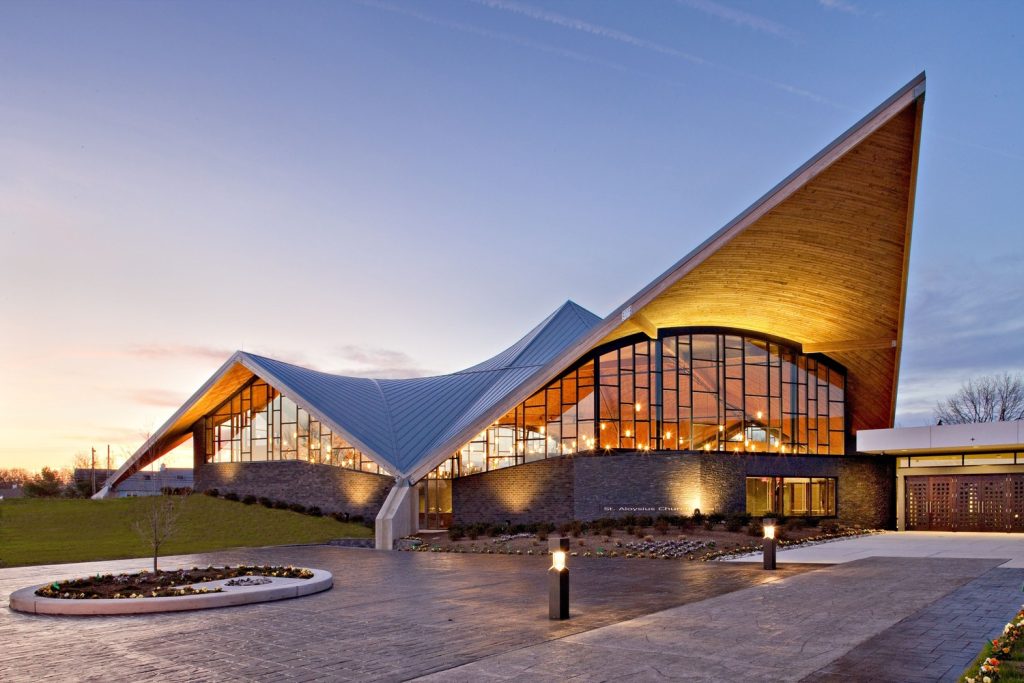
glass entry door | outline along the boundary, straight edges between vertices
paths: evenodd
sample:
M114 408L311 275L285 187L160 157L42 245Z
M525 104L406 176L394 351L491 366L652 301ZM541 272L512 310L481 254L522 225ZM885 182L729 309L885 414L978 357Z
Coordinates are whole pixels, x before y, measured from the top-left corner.
M420 529L428 530L435 529L447 529L452 521L452 480L429 476L418 484L419 492L419 523Z

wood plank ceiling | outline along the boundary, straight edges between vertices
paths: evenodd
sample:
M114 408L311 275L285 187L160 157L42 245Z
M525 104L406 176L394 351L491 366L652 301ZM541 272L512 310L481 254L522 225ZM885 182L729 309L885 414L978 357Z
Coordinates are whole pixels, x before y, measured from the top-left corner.
M893 419L901 333L921 109L923 97L917 98L787 198L727 241L605 337L605 341L654 327L719 326L763 332L807 345L807 350L824 352L848 369L848 409L852 430L889 427Z

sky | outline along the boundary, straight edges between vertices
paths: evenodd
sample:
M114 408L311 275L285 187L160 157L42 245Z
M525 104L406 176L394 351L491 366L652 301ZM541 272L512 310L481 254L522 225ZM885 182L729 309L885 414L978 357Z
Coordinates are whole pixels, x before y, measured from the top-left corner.
M5 0L0 10L0 467L68 466L76 454L111 446L116 464L162 424L237 348L332 372L395 377L451 372L489 357L516 339L569 298L604 317L923 69L928 73L897 417L898 426L927 424L935 403L975 374L1024 370L1024 235L1018 210L1024 177L1024 2L739 1L341 0L334 2L60 2Z

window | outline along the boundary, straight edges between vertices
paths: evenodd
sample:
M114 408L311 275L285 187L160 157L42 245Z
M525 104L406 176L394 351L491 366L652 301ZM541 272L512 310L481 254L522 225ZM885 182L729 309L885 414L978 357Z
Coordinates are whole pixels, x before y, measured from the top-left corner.
M205 439L205 462L243 462L296 459L315 464L323 464L381 474L388 472L294 402L257 378L253 380L203 419Z
M756 334L679 329L665 331L657 341L638 334L595 349L562 375L495 422L458 451L463 475L578 453L598 454L616 451L695 450L730 453L837 454L845 453L845 372L823 356L809 356ZM814 507L809 498L798 505L810 509Z
M776 515L806 517L822 517L835 516L837 479L832 477L747 477L746 482L746 511L754 516Z

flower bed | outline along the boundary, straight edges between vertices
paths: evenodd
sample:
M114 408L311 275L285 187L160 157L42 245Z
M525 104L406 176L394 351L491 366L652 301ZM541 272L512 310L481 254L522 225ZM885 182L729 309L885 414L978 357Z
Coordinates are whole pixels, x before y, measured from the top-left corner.
M1024 681L1024 628L1024 607L1006 624L1001 635L988 643L976 659L959 679L963 683L1012 683Z
M210 567L153 572L143 570L132 574L106 574L60 581L38 588L34 594L40 597L62 599L126 599L172 597L222 592L222 588L195 587L191 584L248 576L267 576L298 579L309 579L314 575L309 569L279 566L257 566L243 565L235 567Z
M884 533L884 530L868 529L843 529L838 531L826 533L795 540L780 540L777 546L781 549L817 545L838 540L880 533ZM701 561L706 561L736 558L763 552L763 542L742 547L710 552L701 557Z
M693 530L691 535L684 535L674 539L641 534L640 538L617 531L607 532L616 536L581 536L573 538L571 556L613 558L672 559L678 560L705 561L734 558L762 552L761 538L752 543L748 534L730 533L723 531ZM414 536L403 537L396 544L396 549L409 552L460 553L511 555L548 555L546 534L543 539L537 534L517 533L501 535L490 539L450 541L442 541ZM787 548L812 545L881 532L877 530L840 529L792 539L780 540L780 548Z

